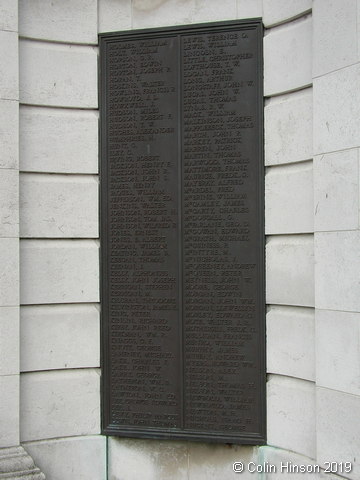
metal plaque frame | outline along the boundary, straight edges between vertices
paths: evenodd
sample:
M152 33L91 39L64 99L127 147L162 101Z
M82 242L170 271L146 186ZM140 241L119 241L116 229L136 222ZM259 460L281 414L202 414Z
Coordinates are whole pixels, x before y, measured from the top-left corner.
M100 174L101 251L101 310L102 434L129 437L188 440L256 445L266 444L265 291L264 254L263 77L262 43L263 33L261 18L192 25L99 34ZM229 159L226 168L215 161L215 169L199 170L183 167L187 150L193 158L205 159L208 154ZM221 258L215 258L221 275L215 284L211 279L214 270L201 276L217 249L225 249L221 268ZM198 103L188 111L186 95L196 97L201 94L204 84L204 106ZM206 319L206 301L221 320ZM142 214L150 220L139 234L137 220ZM240 201L241 195L241 173L245 179L245 203ZM221 125L220 118L234 126L228 135ZM215 123L213 132L192 133L202 129L203 124L210 126ZM211 214L219 223L206 235L206 222L213 226ZM153 230L155 209L159 207L158 231ZM136 200L136 185L142 183L142 197ZM204 201L197 200L201 185L205 185ZM235 149L244 160L235 168ZM197 224L201 226L201 238L194 240ZM236 193L223 197L218 192L232 189ZM129 255L137 256L140 248L140 258L130 265ZM172 159L162 174L166 154ZM154 251L155 242L168 253ZM242 279L240 285L234 274L237 268ZM213 88L208 86L207 77L215 79ZM210 76L201 71L203 59ZM236 285L250 294L236 293ZM242 65L251 73L242 77ZM142 256L141 250L148 251L149 258ZM156 195L162 195L162 203L157 201ZM246 234L246 224L250 225L250 234ZM156 268L152 262L164 262Z

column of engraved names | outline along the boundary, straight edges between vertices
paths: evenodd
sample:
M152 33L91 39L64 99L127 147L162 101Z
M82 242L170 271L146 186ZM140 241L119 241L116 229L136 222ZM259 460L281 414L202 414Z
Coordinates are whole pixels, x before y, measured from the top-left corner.
M254 54L248 49L246 39L241 32L226 32L222 34L193 35L183 39L183 140L184 263L185 420L187 428L239 432L252 431L252 412L257 385L253 383L253 369L252 352L256 351L255 300L254 286L256 267L250 244L255 241L257 232L250 224L250 213L257 196L250 182L254 175L251 159L245 145L246 141L256 141L252 132L254 120L251 103L242 100L252 95L254 86L248 72L248 64L254 61Z
M109 45L108 98L108 133L109 239L109 303L111 423L139 427L173 427L179 425L179 388L176 381L178 374L178 332L177 226L177 197L176 193L177 159L170 153L176 149L177 139L175 124L177 113L176 81L177 67L173 52L175 47L173 38L119 42Z

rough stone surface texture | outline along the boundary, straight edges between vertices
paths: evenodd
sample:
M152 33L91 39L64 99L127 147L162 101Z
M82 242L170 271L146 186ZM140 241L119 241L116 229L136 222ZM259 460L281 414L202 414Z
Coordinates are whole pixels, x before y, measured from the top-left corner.
M7 31L12 31L17 32L18 28L18 5L16 1L12 0L0 0L0 30Z
M127 480L136 480L140 478L147 480L167 480L171 478L177 480L189 479L194 480L222 479L229 480L235 475L232 468L233 463L240 460L248 463L252 461L257 462L257 448L234 445L201 444L188 442L171 442L161 441L151 442L139 439L109 438L109 477L118 480L123 476ZM245 471L241 477L250 480L253 474Z
M98 19L99 25L99 33L126 30L131 29L132 23L132 9L131 0L124 0L120 2L116 0L98 0L99 10L99 15Z
M267 369L268 373L274 373L303 379L313 381L315 380L315 341L314 310L310 308L305 308L282 306L271 306L266 316L267 324Z
M264 92L265 96L269 96L283 93L305 87L311 85L312 81L312 71L311 56L312 22L311 18L307 18L282 26L272 29L269 32L264 38Z
M98 179L90 176L29 174L22 174L20 178L20 213L21 223L20 234L22 238L98 238Z
M15 446L19 444L19 377L18 373L13 375L0 375L0 390L1 394L0 409L0 423L1 427L0 434L0 448L3 447Z
M94 305L74 304L72 305L57 305L25 306L21 307L21 334L20 338L21 352L21 371L31 371L75 368L100 367L100 334L99 309Z
M33 460L23 447L19 446L9 448L4 448L0 449L0 478L6 480L45 480L45 476L37 466L35 465Z
M267 280L266 289L266 299L267 303L272 304L306 306L309 307L314 306L314 247L312 235L292 236L281 235L271 237L266 246L266 276Z
M316 433L314 427L316 418L315 401L315 386L313 382L281 376L271 376L268 382L267 394L268 416L268 441L269 445L274 445L287 450L292 450L311 458L315 458L316 454Z
M302 91L271 98L267 101L265 108L265 163L267 166L280 164L285 164L304 161L312 158L313 144L313 126L312 117L313 113L312 102L312 89L309 88Z
M263 20L265 27L269 28L270 27L291 20L304 14L311 11L312 5L312 0L263 0Z
M26 442L25 447L41 470L46 473L47 479L54 480L74 479L79 480L107 480L106 471L106 437L98 435L90 435L81 437L73 437L35 442Z
M359 4L358 0L347 0L346 5L342 2L334 0L315 0L314 5L314 43L313 66L313 76L317 77L353 64L359 61L360 52L358 50L358 36L359 16L358 12Z
M37 172L87 174L91 173L98 174L98 112L74 109L41 108L26 106L20 106L20 171Z
M30 304L73 303L99 302L99 246L94 240L22 240L21 245L21 304Z
M0 98L7 100L19 100L19 75L18 52L18 36L17 32L3 31L0 30Z
M13 169L2 169L0 172L0 237L18 237L19 233L19 174L17 170Z
M49 106L86 108L97 108L97 53L94 47L56 44L23 40L20 43L20 102L27 104Z
M0 169L4 169L8 168L15 169L18 167L18 153L19 145L18 147L19 125L18 127L19 119L19 111L18 102L15 100L4 100L0 99L0 140L1 144L0 157Z
M279 166L268 168L265 178L265 231L266 235L275 234L309 233L314 231L313 208L313 170L312 161L288 166Z
M359 227L359 183L360 179L359 174L359 149L351 149L349 150L316 156L314 160L314 222L315 231L327 231L354 230Z
M263 18L263 4L262 0L253 0L251 1L247 0L237 0L237 14L238 18L244 18L242 19L251 18Z
M0 262L1 266L0 277L0 306L19 306L19 240L16 238L0 238Z
M21 374L20 395L20 437L22 442L41 439L98 434L100 430L100 371L95 369L74 369L66 371L62 370L27 373Z
M237 15L237 5L236 0L225 0L221 3L217 2L202 0L184 0L180 1L174 0L136 0L132 2L132 28L145 28L172 25L214 21L219 21L236 19Z
M316 307L320 309L325 309L349 311L356 312L360 312L360 281L359 277L360 265L360 230L355 231L333 232L320 232L315 234L315 254L317 259L315 268L316 296Z
M360 122L358 121L360 113L360 89L358 89L360 73L360 63L344 68L318 78L314 79L314 131L316 131L316 135L314 139L314 154L318 154L327 153L360 146Z
M360 396L360 313L345 312L326 310L316 310L316 342L317 346L316 365L316 384L320 386L350 394Z
M19 373L19 306L8 307L4 306L0 308L0 375L14 375Z
M52 41L56 41L74 43L97 44L97 0L54 0L50 2L42 0L19 0L19 33L24 37Z
M360 399L358 395L354 395L348 394L331 389L317 387L317 419L316 423L317 437L317 460L323 464L330 459L334 462L352 462L352 471L346 474L346 477L355 480L359 479L360 471L360 463L358 454L360 447L360 440L359 436L360 426Z

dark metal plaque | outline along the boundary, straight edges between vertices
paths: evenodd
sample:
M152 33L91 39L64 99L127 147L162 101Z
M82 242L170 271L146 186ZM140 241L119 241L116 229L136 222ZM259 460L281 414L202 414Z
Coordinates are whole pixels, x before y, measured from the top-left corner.
M261 21L245 21L100 35L101 130L102 358L103 433L111 435L159 438L171 438L238 443L261 444L265 441L264 252L263 206L262 31Z

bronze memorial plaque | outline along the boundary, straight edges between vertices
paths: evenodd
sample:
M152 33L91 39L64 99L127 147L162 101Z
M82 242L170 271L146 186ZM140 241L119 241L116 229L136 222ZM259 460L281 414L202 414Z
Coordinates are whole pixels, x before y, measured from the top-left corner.
M263 444L265 440L265 344L263 186L262 28L260 20L250 20L100 35L101 148L102 342L102 405L104 434L149 438L170 438L252 444Z

